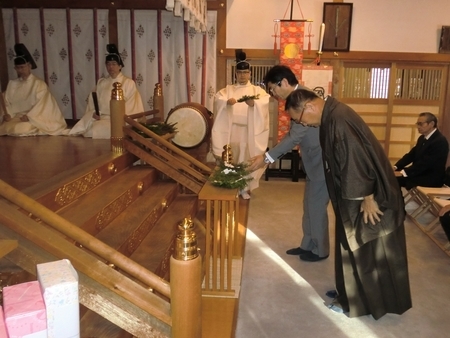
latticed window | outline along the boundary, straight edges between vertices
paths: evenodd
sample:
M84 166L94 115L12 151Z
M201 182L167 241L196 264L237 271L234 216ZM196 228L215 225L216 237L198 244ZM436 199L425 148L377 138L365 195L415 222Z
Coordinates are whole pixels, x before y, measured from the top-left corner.
M442 69L397 69L396 73L395 90L394 94L395 98L404 99L429 100L439 100L441 91L441 87Z
M344 75L342 91L342 98L363 98L384 99L388 98L389 88L390 67L383 67L352 66L344 68Z
M417 100L440 100L443 72L442 68L424 66L423 68L407 67L393 67L390 65L384 65L346 64L344 68L344 76L342 80L342 98L367 99L388 99L390 96L396 99ZM392 75L396 78L391 79Z

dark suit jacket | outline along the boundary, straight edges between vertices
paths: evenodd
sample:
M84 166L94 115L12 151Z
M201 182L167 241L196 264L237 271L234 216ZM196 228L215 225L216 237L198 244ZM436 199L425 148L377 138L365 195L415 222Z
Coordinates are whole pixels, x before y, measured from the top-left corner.
M447 139L437 129L427 141L422 134L418 139L416 145L395 164L398 170L405 170L407 175L406 180L406 188L409 189L415 186L436 187L440 187L444 184L445 171L449 147Z

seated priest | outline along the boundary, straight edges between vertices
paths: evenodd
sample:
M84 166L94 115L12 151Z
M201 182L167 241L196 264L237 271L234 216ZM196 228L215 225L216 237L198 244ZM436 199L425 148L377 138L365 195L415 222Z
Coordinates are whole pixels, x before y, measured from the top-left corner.
M109 139L111 135L110 106L111 94L114 82L120 82L124 97L125 103L125 114L130 115L140 113L144 111L142 100L139 92L134 81L121 73L121 69L125 66L115 44L108 44L105 64L109 76L100 78L95 89L96 96L89 95L88 104L84 115L72 129L68 135L82 135L85 137L91 137L97 139ZM98 105L98 113L94 101L94 100L97 99Z
M50 92L46 83L32 74L31 70L37 68L36 63L27 49L24 44L16 44L14 48L16 56L14 59L14 63L18 78L9 81L4 95L3 118L0 127L0 135L22 136L45 135L60 135L64 133L67 127L66 122L61 112L55 99Z

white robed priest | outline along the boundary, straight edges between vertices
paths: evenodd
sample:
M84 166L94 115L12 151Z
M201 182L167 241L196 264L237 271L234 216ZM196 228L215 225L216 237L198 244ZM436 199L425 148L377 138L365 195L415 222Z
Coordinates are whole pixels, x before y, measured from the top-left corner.
M121 73L121 69L125 66L115 44L107 44L107 53L105 62L106 68L109 75L98 80L96 87L94 91L97 97L99 113L96 113L93 96L89 95L88 103L84 115L70 131L69 135L81 135L85 137L91 137L95 139L109 139L111 135L110 106L111 94L114 82L120 82L124 97L125 103L125 113L128 115L144 112L144 109L141 97L134 81Z
M268 145L269 133L269 99L270 97L262 87L252 85L250 81L251 73L250 64L246 58L246 53L239 49L236 52L236 83L223 88L215 95L214 106L214 122L212 130L212 150L215 157L220 159L224 145L229 144L231 146L233 161L236 164L248 161L251 157L265 153ZM239 192L244 199L249 199L251 191L259 186L259 180L264 172L264 168L261 168L251 173L252 179L247 187Z
M4 100L5 104L2 108L2 118L0 126L0 135L23 136L46 135L60 135L66 132L67 127L66 122L54 97L50 92L46 83L32 74L31 70L37 68L36 64L34 60L24 44L15 44L14 49L16 55L14 59L14 68L17 72L18 78L9 81L4 96Z

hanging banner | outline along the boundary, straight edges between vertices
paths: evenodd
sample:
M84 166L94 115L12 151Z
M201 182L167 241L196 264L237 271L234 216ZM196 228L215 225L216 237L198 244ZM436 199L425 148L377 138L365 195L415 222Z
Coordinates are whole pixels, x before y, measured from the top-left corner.
M304 26L305 20L280 20L280 64L288 66L295 74L299 82L302 80L303 57L304 31ZM279 143L290 128L290 115L284 111L285 100L280 100L279 103L278 126L278 132L277 139Z

